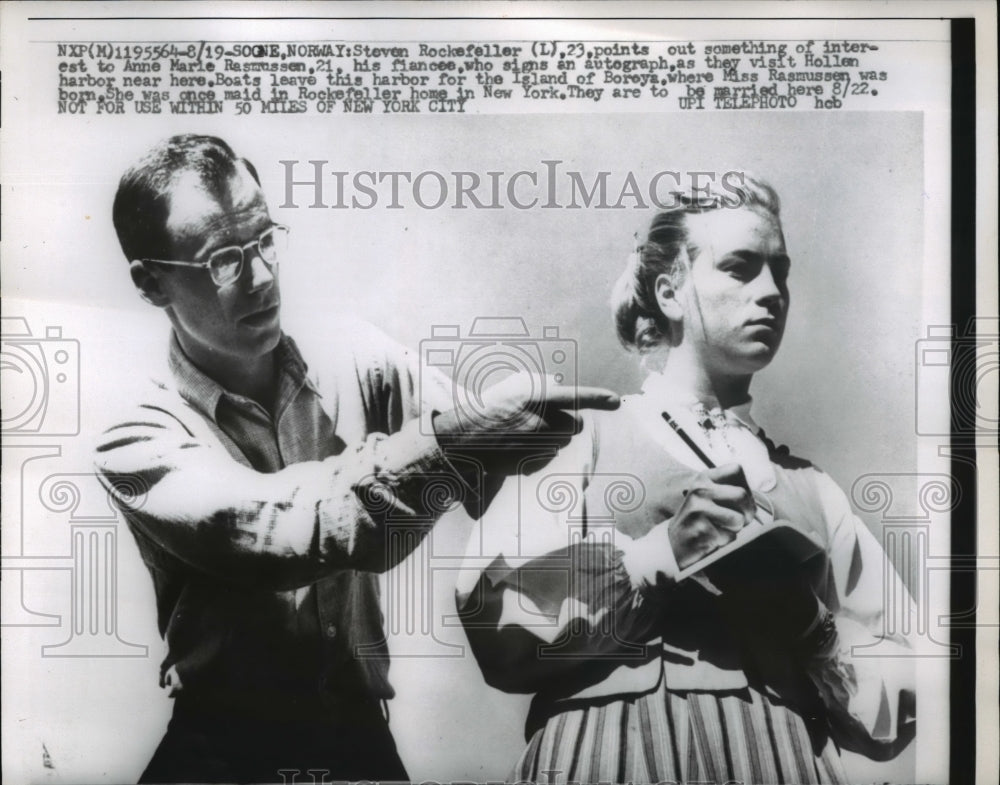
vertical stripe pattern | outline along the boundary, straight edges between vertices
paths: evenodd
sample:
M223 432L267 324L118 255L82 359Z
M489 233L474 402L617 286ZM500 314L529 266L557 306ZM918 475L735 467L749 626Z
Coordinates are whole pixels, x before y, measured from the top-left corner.
M806 727L800 715L751 687L738 693L672 692L662 684L657 691L637 698L570 710L554 716L534 734L512 773L513 780L546 783L629 783L682 782L739 783L743 785L801 784L836 785L848 782L835 745L829 740L819 755L814 754Z

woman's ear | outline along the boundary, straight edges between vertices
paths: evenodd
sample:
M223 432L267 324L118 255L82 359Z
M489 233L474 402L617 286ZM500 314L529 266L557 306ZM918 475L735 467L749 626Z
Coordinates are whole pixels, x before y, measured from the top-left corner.
M138 291L141 298L152 305L161 308L169 305L170 300L168 295L163 290L155 273L148 268L142 260L135 260L130 263L130 273L132 280Z
M683 308L678 298L678 293L671 278L665 274L660 274L654 282L654 292L658 307L666 319L671 322L680 322L683 318Z

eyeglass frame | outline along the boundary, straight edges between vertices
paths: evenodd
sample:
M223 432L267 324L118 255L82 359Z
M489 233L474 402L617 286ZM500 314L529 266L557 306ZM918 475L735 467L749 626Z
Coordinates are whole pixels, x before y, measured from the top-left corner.
M286 225L273 222L270 227L262 232L256 239L242 245L234 245L221 247L211 252L206 260L201 262L147 258L142 258L135 260L144 263L152 263L195 268L207 268L215 285L219 288L229 285L239 279L243 271L243 267L246 262L246 249L256 247L256 253L272 270L278 263L278 255L276 254L274 261L268 261L260 252L260 241L269 233L279 230L284 233L286 241L291 229ZM237 249L240 251L241 257L236 273L232 278L221 282L217 280L211 266L211 260L219 254Z

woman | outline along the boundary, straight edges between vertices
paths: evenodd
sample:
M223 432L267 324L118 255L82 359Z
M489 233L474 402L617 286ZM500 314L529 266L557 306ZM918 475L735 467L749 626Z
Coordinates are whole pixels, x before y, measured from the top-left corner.
M851 657L852 647L878 644L905 654L907 642L883 637L882 550L828 476L769 441L750 416L750 381L778 352L787 316L789 262L781 229L778 197L767 184L748 176L725 192L705 192L657 215L616 288L613 302L619 339L642 357L649 374L641 395L625 398L619 411L599 415L544 469L511 479L491 506L472 541L496 558L459 581L459 606L474 651L488 683L509 692L535 693L526 727L527 747L514 768L513 779L548 782L844 782L840 747L883 760L896 755L913 737L912 697L905 660ZM740 537L741 544L774 521L794 522L799 550L788 550L763 537L702 570L699 562Z

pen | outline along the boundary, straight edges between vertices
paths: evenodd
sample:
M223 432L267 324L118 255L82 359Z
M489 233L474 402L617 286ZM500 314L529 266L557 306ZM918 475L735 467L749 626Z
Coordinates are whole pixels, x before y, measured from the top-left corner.
M686 432L665 410L661 415L667 423L704 464L710 469L716 468L715 464L691 438Z
M716 468L715 464L691 438L681 426L666 412L662 412L662 416L667 423L704 464L710 469ZM763 511L772 521L774 513L772 505L765 495L756 491L751 491L759 512Z

